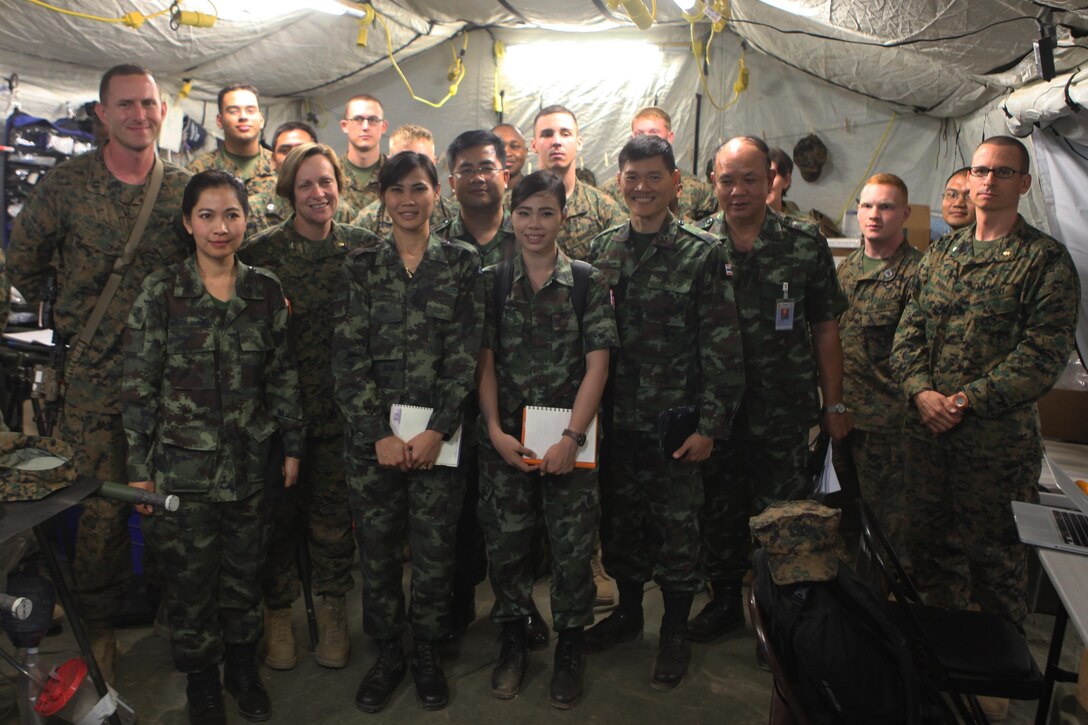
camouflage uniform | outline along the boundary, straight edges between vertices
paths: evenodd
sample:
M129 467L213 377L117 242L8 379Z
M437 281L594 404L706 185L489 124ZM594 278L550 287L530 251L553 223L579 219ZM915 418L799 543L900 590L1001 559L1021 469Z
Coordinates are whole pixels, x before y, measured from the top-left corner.
M1041 440L1036 401L1052 387L1064 367L1073 345L1079 295L1078 277L1065 246L1019 219L1008 236L976 248L974 224L940 239L929 248L919 265L917 289L909 300L896 333L892 353L892 368L908 401L927 389L950 395L963 390L971 403L959 425L937 437L927 433L916 410L909 415L907 488L911 491L909 547L915 579L930 601L942 606L965 607L972 601L1019 624L1026 614L1027 560L1009 509L1009 500L1035 501L1041 464Z
M837 269L839 284L850 305L839 319L844 363L843 398L853 417L854 427L847 440L862 496L870 505L895 548L905 552L901 544L905 533L906 501L904 480L905 452L904 423L907 417L907 403L890 368L891 345L902 311L913 288L921 253L904 240L898 249L877 269L867 272L863 270L864 246L847 257Z
M719 207L715 192L712 186L700 180L692 174L680 168L681 180L681 190L677 200L678 204L679 216L685 220L692 221L699 221L715 213ZM619 188L618 179L614 176L600 186L600 190L613 198L626 213L626 206Z
M596 470L578 468L563 476L524 473L507 464L490 443L489 435L481 424L479 513L488 544L491 582L497 599L491 617L499 623L527 617L535 608L532 602L533 567L531 554L535 544L537 520L543 517L551 546L552 614L557 631L589 625L593 622L594 586L590 565L599 521L599 493ZM534 294L519 253L513 257L513 283L499 322L492 304L487 305L484 347L495 352L500 424L504 431L520 439L523 406L530 405L571 409L585 371L585 355L595 350L615 348L619 343L608 290L600 272L592 271L583 318L579 321L571 299L573 276L569 259L560 253L552 277ZM495 281L495 267L485 270L485 300L492 301Z
M57 274L58 296L55 306L55 328L64 338L73 339L85 323L123 250L144 198L144 188L122 183L108 172L100 149L67 161L46 174L14 222L8 256L12 283L30 300L42 299L46 277ZM167 162L163 184L134 259L78 367L67 371L67 394L57 436L74 445L79 474L125 484L126 443L121 418L122 346L123 324L144 279L152 271L183 260L190 252L179 232L181 198L190 174ZM129 505L102 498L85 500L76 539L73 569L80 612L92 632L110 628L109 620L120 611L125 584L131 567L128 526Z
M387 158L383 153L376 164L365 169L357 166L349 161L347 154L339 156L347 188L340 190L341 202L346 202L356 210L364 210L372 203L379 199L378 173L385 162Z
M378 639L399 638L405 618L402 588L402 554L406 537L411 547L413 568L409 619L414 636L432 641L446 634L442 623L448 615L455 528L462 501L463 480L454 469L441 466L406 473L377 465L374 443L391 435L389 411L394 402L434 408L429 427L448 436L462 423L467 398L472 387L483 321L483 294L478 254L461 243L444 242L432 235L417 270L409 277L391 238L351 252L346 265L344 316L337 321L334 340L333 369L337 402L348 424L347 469L350 499L362 562L365 632Z
M262 146L259 147L258 159L249 177L243 177L237 164L228 156L224 145L215 150L203 153L192 160L187 168L194 174L211 169L223 170L241 178L245 183L247 194L251 199L258 194L274 194L277 180L277 173L273 161L272 152Z
M321 241L307 240L295 231L293 214L286 221L249 240L239 256L247 262L273 271L280 279L292 310L288 332L297 363L301 385L303 410L308 423L304 467L298 484L272 504L273 518L263 585L266 604L275 609L289 608L301 591L295 559L299 530L308 531L314 594L343 595L353 587L351 568L354 546L343 459L343 421L336 407L332 377L332 341L334 320L341 316L337 289L342 285L344 260L351 250L378 241L367 231L333 222L330 237Z
M383 201L377 199L361 210L350 223L354 226L362 227L382 238L388 238L392 233L392 220L385 207ZM430 225L432 232L459 216L460 205L454 200L439 196L430 217Z
M263 192L249 198L250 212L247 218L246 240L258 233L283 222L294 213L289 203L284 199L273 192L269 193ZM357 214L356 210L342 199L338 205L334 220L342 224L350 224Z
M273 275L238 262L234 296L227 302L218 301L205 291L195 257L149 276L129 316L126 330L123 393L129 481L154 480L157 492L180 494L184 502L178 513L145 518L146 538L167 573L166 598L175 666L182 672L198 672L221 661L225 645L255 645L261 630L259 573L264 557L262 516L265 476L270 460L272 434L281 430L286 455L301 457L303 438L299 383L290 353L287 333L288 311L280 285Z
M700 590L698 513L704 497L699 465L663 458L656 433L659 413L678 406L696 405L700 414L698 433L725 440L744 386L740 334L732 288L726 281L722 250L714 238L669 217L640 260L635 258L629 222L593 239L589 261L599 268L613 292L621 344L611 380L612 422L605 438L606 453L601 478L603 520L602 539L605 568L618 580L645 582L654 577L665 592L694 592Z
M777 500L804 498L811 483L807 474L808 429L819 422L818 374L809 325L836 319L846 308L827 243L815 226L777 214L768 207L763 226L750 251L737 252L721 212L709 219L710 232L721 238L735 292L743 341L746 389L728 440L720 456L706 466L706 502L702 518L705 567L710 581L739 582L749 567L750 539L746 520ZM777 301L784 298L783 285L788 283L788 299L794 302L794 321L789 330L776 330Z

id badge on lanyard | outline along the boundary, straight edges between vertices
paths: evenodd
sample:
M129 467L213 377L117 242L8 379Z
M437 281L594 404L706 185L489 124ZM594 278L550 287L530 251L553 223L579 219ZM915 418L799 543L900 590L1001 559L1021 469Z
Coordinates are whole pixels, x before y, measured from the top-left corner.
M776 302L775 325L775 331L789 331L793 329L794 321L794 301L789 298L789 286L788 282L783 282L782 287L782 298Z

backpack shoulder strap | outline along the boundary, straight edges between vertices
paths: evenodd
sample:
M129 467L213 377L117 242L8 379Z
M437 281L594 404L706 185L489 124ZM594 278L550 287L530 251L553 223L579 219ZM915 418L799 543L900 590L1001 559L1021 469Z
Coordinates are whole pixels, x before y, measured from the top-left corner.
M588 292L589 284L593 268L589 263L578 260L571 260L571 266L573 278L573 294L572 299L580 327L582 322L588 299Z

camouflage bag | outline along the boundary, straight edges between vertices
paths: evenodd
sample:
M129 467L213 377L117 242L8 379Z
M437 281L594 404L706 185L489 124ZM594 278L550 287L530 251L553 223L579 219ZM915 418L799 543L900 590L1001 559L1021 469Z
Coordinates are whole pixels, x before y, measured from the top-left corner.
M40 499L74 482L78 473L73 462L74 452L71 446L63 441L53 438L30 436L13 432L0 432L0 501L7 502L34 500Z

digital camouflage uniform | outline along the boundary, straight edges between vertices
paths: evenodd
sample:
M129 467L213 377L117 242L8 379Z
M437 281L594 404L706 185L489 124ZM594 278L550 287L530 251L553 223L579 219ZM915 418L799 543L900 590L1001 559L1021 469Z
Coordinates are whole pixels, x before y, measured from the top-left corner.
M532 555L536 543L538 519L543 518L551 547L552 596L551 609L555 628L560 631L592 624L595 593L590 561L594 551L600 511L597 470L578 468L563 476L524 473L509 465L493 447L482 421L480 428L480 519L487 539L491 581L496 600L491 619L498 622L519 620L536 610L532 600L534 570ZM583 318L579 320L572 300L573 276L569 259L560 253L552 276L534 293L520 254L514 256L512 288L503 306L500 323L492 303L496 268L485 269L486 326L483 347L494 351L498 390L499 422L505 432L521 439L522 409L527 405L572 409L586 369L585 356L592 351L618 347L619 342L608 288L601 274L594 269L589 282ZM547 451L535 450L538 457Z
M572 193L567 196L565 209L567 219L556 240L560 249L572 259L586 260L589 254L590 242L601 233L625 222L628 216L620 204L610 196L587 184L577 181ZM504 207L509 209L513 187L509 187L504 197Z
M180 495L183 503L176 513L144 517L146 537L167 575L166 598L175 666L182 672L199 672L221 661L225 646L256 644L261 632L260 569L265 558L262 515L266 469L279 462L270 460L272 433L281 431L286 455L301 458L304 434L298 377L290 353L287 331L288 311L280 285L273 275L238 262L234 296L227 302L217 301L205 289L194 257L148 277L129 317L125 339L123 417L129 447L128 468L130 481L153 480L159 493Z
M361 211L379 199L378 173L385 162L387 157L382 153L377 163L370 167L364 168L359 167L350 162L346 154L340 156L340 162L346 184L346 188L340 190L341 202L347 202L354 210Z
M777 500L806 498L811 484L807 472L809 429L819 422L818 373L810 325L836 319L846 309L827 242L814 225L779 215L768 207L763 225L749 252L737 252L721 212L709 218L709 230L722 241L740 319L746 387L726 446L706 467L706 502L702 516L704 559L709 580L739 583L749 567L750 539L747 520ZM787 297L794 302L794 321L788 330L776 330L777 301L784 298L783 285L788 284Z
M692 174L680 168L681 180L681 190L677 200L678 204L679 216L685 220L692 221L699 221L715 213L719 207L715 192L712 186L700 180ZM626 206L619 188L616 176L611 176L606 182L600 185L600 190L613 198L626 213Z
M287 200L273 193L261 193L249 198L250 212L247 218L246 240L251 237L271 227L282 223L295 212ZM356 210L341 198L333 220L342 224L350 224L357 214Z
M273 161L272 152L263 146L259 146L258 160L249 177L243 177L237 164L228 155L223 145L213 151L208 151L196 157L189 163L187 168L194 174L211 169L216 169L228 172L242 179L245 184L247 194L251 201L258 194L275 194L275 188L277 180L277 173Z
M456 523L462 504L463 479L455 469L441 466L405 473L377 465L374 442L392 435L389 419L393 403L430 407L434 410L428 427L450 436L463 421L467 397L472 389L483 323L483 293L478 254L461 243L444 242L432 235L417 270L409 277L391 238L353 251L347 259L341 317L336 323L334 342L333 369L337 402L349 426L346 462L350 498L362 563L364 630L377 639L399 638L405 621L402 581L404 543L407 538L412 554L411 604L407 615L416 638L434 640L446 635Z
M144 198L145 187L124 184L108 172L101 149L74 158L53 169L40 182L14 222L8 256L11 281L28 300L41 300L47 276L57 274L58 295L54 310L56 331L73 340L89 317L125 245ZM126 441L121 419L122 347L123 324L147 274L187 258L189 250L179 231L181 198L190 173L166 162L162 187L134 259L79 365L67 372L67 394L56 436L74 445L79 474L126 484ZM85 500L76 537L73 571L80 613L92 633L110 627L109 620L120 611L131 562L127 521L132 506L100 497Z
M904 433L908 403L891 371L890 361L891 347L897 325L914 284L921 253L904 240L898 249L877 269L867 272L863 270L864 244L844 259L837 271L840 286L850 305L839 319L843 359L843 400L853 418L854 426L846 441L856 473L862 497L869 503L895 548L905 555L904 542L907 500L904 477L906 443Z
M393 227L392 220L387 211L383 201L376 199L360 211L350 223L355 226L361 227L384 239L391 235ZM430 227L433 232L438 228L459 216L460 205L455 200L439 196L430 215Z
M343 458L345 425L336 406L332 374L332 342L334 321L343 314L340 306L344 262L349 251L378 241L368 231L334 222L329 237L320 241L307 240L295 231L293 214L286 221L249 240L239 256L248 263L271 270L280 280L292 311L288 331L300 378L302 407L307 421L306 454L297 486L271 501L272 525L263 580L265 602L270 609L288 609L301 592L296 557L299 535L308 535L314 593L318 595L343 595L353 587L351 568L354 545Z
M1036 402L1055 384L1073 346L1079 296L1078 277L1065 246L1026 223L1021 217L1008 236L975 248L975 224L945 236L933 244L920 261L916 293L909 300L895 336L891 364L907 400L928 389L950 396L962 389L971 403L959 425L937 437L927 433L913 404L907 425L908 433L909 547L915 579L928 600L937 605L964 608L971 602L1020 624L1026 615L1027 549L1019 541L1009 501L1036 501L1042 451Z
M601 473L603 523L601 533L605 569L616 579L644 583L654 578L665 592L694 593L703 587L699 566L699 511L704 499L700 465L663 458L657 435L657 415L671 408L693 405L699 409L698 433L717 439L727 439L731 421L744 389L740 330L720 244L712 237L669 216L641 259L635 258L629 223L608 231L593 240L589 259L600 271L613 292L620 347L609 383L613 418L605 437L606 454Z

